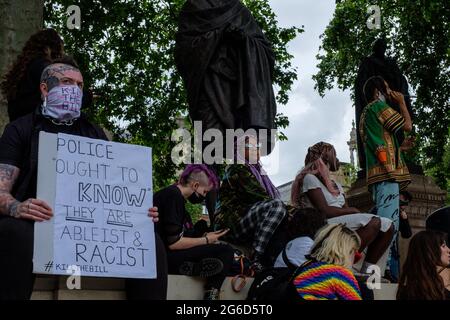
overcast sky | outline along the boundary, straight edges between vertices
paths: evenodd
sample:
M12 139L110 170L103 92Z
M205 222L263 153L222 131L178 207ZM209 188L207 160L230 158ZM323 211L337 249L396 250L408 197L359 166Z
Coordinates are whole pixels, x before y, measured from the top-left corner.
M319 37L325 29L333 15L335 4L335 0L321 0L319 6L317 2L310 0L269 0L270 4L277 15L280 26L304 26L305 31L289 44L289 51L294 57L293 65L297 67L298 79L294 84L289 95L289 102L286 106L278 105L278 111L289 117L290 125L284 132L290 140L279 143L279 157L276 149L272 156L262 160L275 186L291 181L303 164L307 148L317 142L322 141L332 143L336 148L338 157L341 161L350 162L350 156L346 142L350 139L351 122L355 118L349 91L344 92L336 89L327 92L323 100L314 88L314 83L311 77L317 70L317 61L315 57L321 43ZM278 165L271 158L280 158Z

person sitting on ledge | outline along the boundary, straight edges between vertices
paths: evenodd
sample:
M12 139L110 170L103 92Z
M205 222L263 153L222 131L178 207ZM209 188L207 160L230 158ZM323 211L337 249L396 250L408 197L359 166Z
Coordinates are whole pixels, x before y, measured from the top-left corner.
M329 223L343 223L351 229L356 231L361 239L361 244L359 250L362 252L367 246L367 252L361 272L366 273L371 265L377 264L382 257L387 257L387 251L390 245L393 234L393 226L391 220L371 214L363 213L357 208L347 206L344 193L342 186L331 178L330 171L337 171L339 168L339 161L336 156L336 151L332 145L324 142L319 142L309 148L305 160L305 166L296 177L291 189L291 204L295 207L303 208L306 207L311 207L315 208L326 215Z
M256 137L251 135L238 138L235 145L235 163L226 167L224 177L220 188L215 217L216 228L230 228L230 233L225 240L240 245L251 246L254 251L252 268L256 273L267 267L272 266L273 262L269 265L265 262L265 252L268 244L277 229L283 221L287 214L287 208L280 198L278 191L262 168L260 161L260 146Z
M355 254L360 246L360 239L357 233L353 231L341 224L330 224L320 229L316 237L310 253L307 257L308 260L297 270L294 276L293 283L300 297L305 300L362 300L360 289L357 281L351 270L355 256Z
M304 208L302 209L296 209L292 212L292 216L287 223L287 236L289 240L285 250L288 261L294 265L299 266L305 262L306 262L306 257L310 252L310 250L314 242L315 236L318 231L327 224L327 221L324 214L313 208ZM287 266L283 258L283 253L280 253L275 262L274 267L279 268L287 267Z
M234 257L234 249L228 245L217 243L220 237L226 234L229 230L222 230L214 232L209 232L199 236L192 226L192 220L186 209L186 199L195 205L203 202L207 193L213 188L217 188L219 183L215 174L205 164L193 164L187 166L181 175L178 183L169 186L155 193L154 198L154 205L158 207L160 214L160 221L157 225L157 231L161 236L167 248L168 267L169 273L203 277L207 279L205 287L205 300L218 300L221 286L226 277L230 272Z
M36 198L37 188L38 150L39 132L62 133L103 140L108 140L103 130L88 121L81 111L83 82L83 77L75 61L69 57L65 57L47 66L41 74L40 90L43 104L36 107L35 111L17 119L7 125L0 140L0 300L29 300L32 294L35 277L33 272L34 224L52 219L55 211L45 202ZM131 286L140 292L133 291L133 296L142 299L165 299L167 287L167 271L165 266L166 262L159 257L157 261L157 279L129 279L137 281ZM148 213L156 223L158 214L157 208L151 208ZM156 242L157 254L164 255L157 237ZM59 93L64 88L71 88L70 93L64 96ZM71 102L72 108L63 108L69 101Z

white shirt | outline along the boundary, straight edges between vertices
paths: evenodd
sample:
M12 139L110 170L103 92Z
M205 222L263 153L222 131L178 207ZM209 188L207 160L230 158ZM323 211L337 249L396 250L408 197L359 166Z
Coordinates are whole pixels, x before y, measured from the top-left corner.
M307 237L299 237L289 242L286 246L286 254L290 262L295 265L299 266L307 261L305 255L309 254L312 246L314 242L311 238ZM274 264L274 267L287 267L283 260L282 253L281 251Z
M344 192L342 186L336 182L336 184L340 192L341 193L337 196L332 195L326 187L315 175L311 174L306 174L303 181L302 192L305 193L305 205L308 207L313 207L309 199L306 194L307 191L319 188L322 192L328 205L331 206L341 208L344 206L345 202Z

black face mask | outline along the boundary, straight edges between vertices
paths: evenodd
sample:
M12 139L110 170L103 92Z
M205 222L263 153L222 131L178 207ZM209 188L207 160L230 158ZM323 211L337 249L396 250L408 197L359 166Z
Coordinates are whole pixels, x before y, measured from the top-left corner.
M196 194L198 193L194 191L188 198L188 201L192 203L193 204L199 204L204 202L205 198L206 197Z

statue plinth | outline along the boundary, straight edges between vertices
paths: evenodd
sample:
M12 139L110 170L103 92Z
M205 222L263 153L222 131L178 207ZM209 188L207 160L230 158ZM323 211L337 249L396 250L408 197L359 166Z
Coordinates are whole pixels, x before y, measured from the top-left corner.
M437 186L431 177L413 173L411 176L412 181L407 189L413 198L408 207L407 212L413 235L420 231L425 230L425 226L426 220L431 213L445 205L446 196L446 192ZM347 192L347 200L349 206L358 208L363 212L368 212L374 205L371 194L368 190L364 174L358 174L358 178ZM409 239L400 238L399 244L401 265L403 264L407 254ZM410 170L415 172L417 170Z
M437 186L431 177L426 176L419 174L411 174L412 181L407 189L414 199L410 203L408 209L408 214L411 226L422 229L425 229L425 220L435 210L444 206L446 198L446 192ZM347 194L348 205L359 209L364 212L368 212L374 205L372 198L367 186L365 177L359 177L352 185Z

